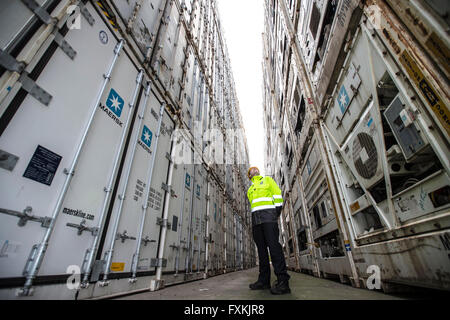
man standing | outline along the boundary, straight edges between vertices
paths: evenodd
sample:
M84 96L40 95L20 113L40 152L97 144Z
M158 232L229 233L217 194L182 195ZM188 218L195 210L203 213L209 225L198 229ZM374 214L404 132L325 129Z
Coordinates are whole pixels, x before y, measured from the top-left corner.
M270 277L271 273L268 253L267 248L269 248L271 258L275 273L278 278L274 285L271 289L271 293L277 295L291 293L288 282L290 278L288 274L284 255L279 240L278 218L282 210L283 200L280 189L274 180L269 177L262 177L258 168L253 167L248 170L248 177L252 182L247 194L251 207L252 215L253 237L257 247L259 258L259 274L258 281L250 285L250 289L255 290L270 289Z

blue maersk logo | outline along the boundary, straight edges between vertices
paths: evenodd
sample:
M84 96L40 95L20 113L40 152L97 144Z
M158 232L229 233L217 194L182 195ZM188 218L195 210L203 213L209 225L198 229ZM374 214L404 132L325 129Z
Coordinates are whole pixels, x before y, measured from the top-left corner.
M338 101L341 111L344 114L349 106L350 102L350 99L348 94L345 88L345 86L342 86L342 87L339 94Z
M152 139L152 133L148 127L144 125L143 132L142 131L141 141L149 148L151 147Z
M191 182L191 178L189 174L187 173L186 172L185 185L188 187L190 187Z
M106 106L118 117L121 117L122 112L124 105L124 101L117 92L113 89L111 89L110 93L106 102Z

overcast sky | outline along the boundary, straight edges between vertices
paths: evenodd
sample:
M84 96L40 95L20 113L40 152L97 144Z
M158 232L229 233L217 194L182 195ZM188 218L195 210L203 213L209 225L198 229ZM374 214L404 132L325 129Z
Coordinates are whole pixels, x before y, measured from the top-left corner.
M262 0L217 0L223 29L225 33L225 37L229 52L238 98L246 132L249 150L250 162L251 166L258 166L264 175L264 152L265 136L263 124L262 89L262 34L264 30L264 12Z

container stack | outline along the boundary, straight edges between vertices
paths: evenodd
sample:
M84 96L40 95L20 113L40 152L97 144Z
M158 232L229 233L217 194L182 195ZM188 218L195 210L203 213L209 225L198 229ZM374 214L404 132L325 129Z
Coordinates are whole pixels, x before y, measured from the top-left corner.
M449 232L450 212L450 182L449 41L449 2L431 0L409 1L372 0L368 1L294 1L274 0L265 2L264 62L264 97L265 125L268 143L266 149L266 170L282 187L285 203L281 219L285 252L291 270L307 272L319 277L335 278L358 287L374 288L378 282L386 292L398 289L398 284L450 290Z
M14 0L0 4L0 199L0 297L8 299L81 299L98 298L148 290L157 290L165 286L255 266L256 260L250 234L248 205L242 195L248 187L245 177L248 166L248 150L227 49L215 1L205 0L88 1Z

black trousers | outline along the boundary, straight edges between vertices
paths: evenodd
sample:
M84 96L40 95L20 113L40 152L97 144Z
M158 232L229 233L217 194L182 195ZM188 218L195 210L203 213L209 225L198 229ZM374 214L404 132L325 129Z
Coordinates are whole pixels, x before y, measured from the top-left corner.
M279 232L278 223L265 223L253 226L253 237L257 247L259 259L259 276L258 281L266 284L270 284L270 278L271 274L268 250L269 249L273 267L274 267L274 271L279 281L289 280L290 276L288 274L285 259L282 248L279 242Z

